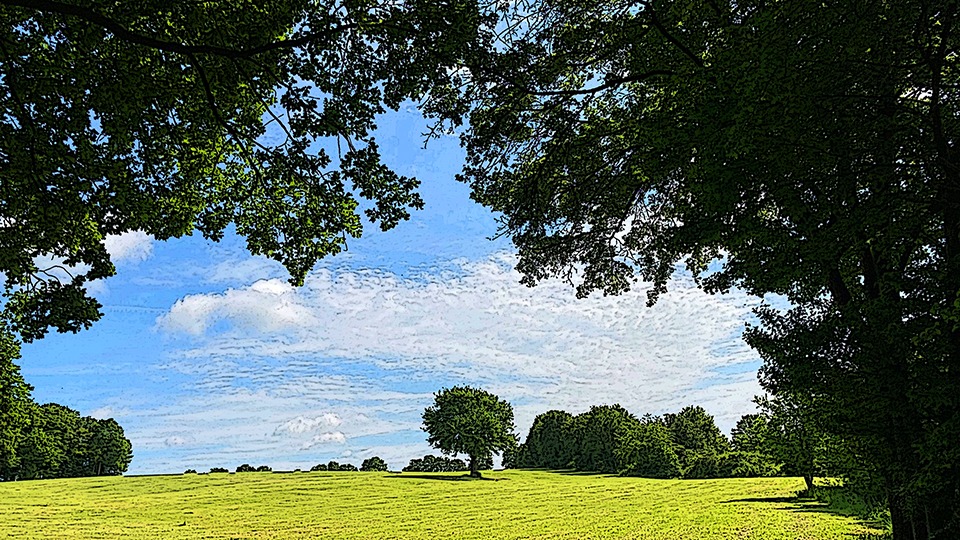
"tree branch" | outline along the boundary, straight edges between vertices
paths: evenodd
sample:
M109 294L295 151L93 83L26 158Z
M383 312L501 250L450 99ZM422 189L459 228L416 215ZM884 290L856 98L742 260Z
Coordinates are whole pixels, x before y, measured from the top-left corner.
M342 32L358 28L358 24L354 23L331 27L327 31L310 33L295 39L277 41L245 49L235 49L210 45L191 45L159 39L143 35L130 30L115 20L97 11L84 7L51 0L0 0L0 6L19 7L49 13L53 13L75 17L99 26L107 30L122 40L155 49L180 54L204 54L236 59L248 58L278 49L293 49L320 39L328 39Z

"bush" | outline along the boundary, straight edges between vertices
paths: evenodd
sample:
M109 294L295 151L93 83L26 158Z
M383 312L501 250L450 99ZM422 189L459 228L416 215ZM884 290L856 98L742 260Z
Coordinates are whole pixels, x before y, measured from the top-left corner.
M367 472L380 471L387 471L388 467L385 461L383 461L379 456L374 456L363 461L359 471Z
M193 469L188 469L182 474L197 474L197 471Z
M262 465L256 468L256 472L272 472L272 468L266 465Z
M236 468L236 472L238 473L247 472L255 472L256 470L255 468L248 464L242 464Z
M461 472L469 470L467 465L462 459L452 459L448 457L440 457L432 455L427 455L420 459L413 459L409 462L408 466L403 468L403 472ZM483 460L480 465L484 465ZM490 459L492 463L492 456Z
M311 467L310 471L313 472L323 471L327 471L327 465L321 463Z
M211 468L209 472L212 473L228 473L229 471L225 468L217 467L213 467L215 468Z

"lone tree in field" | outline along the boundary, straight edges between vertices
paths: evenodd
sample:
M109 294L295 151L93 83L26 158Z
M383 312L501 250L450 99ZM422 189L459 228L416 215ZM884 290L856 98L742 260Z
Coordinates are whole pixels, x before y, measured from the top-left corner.
M469 456L470 477L480 477L479 468L482 460L495 452L499 453L516 445L513 409L509 403L486 391L469 387L454 387L450 389L444 389L436 394L434 404L423 412L424 430L429 433L428 442L445 453L452 454L464 453Z

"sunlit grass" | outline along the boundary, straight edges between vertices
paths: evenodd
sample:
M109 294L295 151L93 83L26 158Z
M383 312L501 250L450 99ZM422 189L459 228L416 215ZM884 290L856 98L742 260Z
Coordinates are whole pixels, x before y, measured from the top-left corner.
M0 538L341 538L347 539L400 538L436 539L449 538L540 538L725 539L849 539L880 532L850 518L827 513L815 503L796 503L790 499L804 484L798 479L655 480L531 471L487 472L488 480L443 480L450 475L363 473L249 473L148 477L114 477L1 483L0 488Z

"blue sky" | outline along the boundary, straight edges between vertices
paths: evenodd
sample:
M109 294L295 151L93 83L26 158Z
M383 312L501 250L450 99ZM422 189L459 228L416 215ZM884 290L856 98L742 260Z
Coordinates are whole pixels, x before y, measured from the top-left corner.
M349 251L321 262L301 289L288 286L282 266L245 252L243 239L230 235L217 245L196 236L160 243L139 232L108 240L119 274L92 287L106 314L92 329L78 334L54 335L23 347L22 370L38 402L58 402L92 416L117 418L132 442L135 456L128 472L141 475L265 463L277 469L305 468L332 460L358 464L367 457L381 455L394 470L431 451L420 428L420 415L439 388L466 383L490 390L515 405L518 433L524 436L535 415L556 407L577 414L593 404L620 403L636 414L673 412L688 404L704 405L726 432L742 414L752 412L759 359L739 338L757 300L736 291L720 297L703 294L680 272L657 306L646 308L643 283L624 296L576 299L570 286L550 281L532 289L519 285L510 242L490 239L497 229L492 213L469 200L469 188L454 181L463 157L456 138L443 138L422 149L424 122L416 111L406 110L382 117L378 136L385 161L402 174L419 177L426 208L387 234L368 224L364 238L349 241Z

